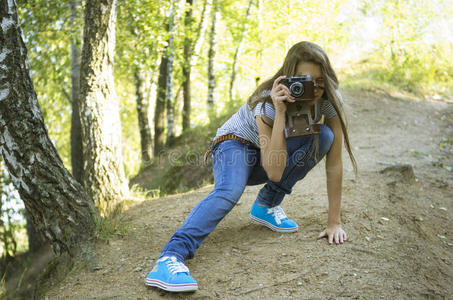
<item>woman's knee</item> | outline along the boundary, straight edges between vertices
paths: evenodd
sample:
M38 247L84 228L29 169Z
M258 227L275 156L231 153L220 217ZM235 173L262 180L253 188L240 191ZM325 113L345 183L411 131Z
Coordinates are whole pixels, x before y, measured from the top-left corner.
M319 152L320 156L324 156L329 150L333 142L334 138L334 134L331 129L327 126L325 125L321 125L321 128L319 138Z
M213 191L219 199L220 198L226 202L233 207L238 201L242 195L243 192L245 188L245 186L237 185L235 186L226 186L216 187L214 191Z
M225 197L230 201L235 204L238 202L243 193L245 187L241 187L237 186L238 187L235 187L225 190Z

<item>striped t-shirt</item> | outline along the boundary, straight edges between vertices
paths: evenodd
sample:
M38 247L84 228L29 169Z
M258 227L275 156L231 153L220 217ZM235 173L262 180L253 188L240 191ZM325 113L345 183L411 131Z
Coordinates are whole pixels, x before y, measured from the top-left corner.
M254 109L252 111L246 102L239 110L234 114L218 129L214 140L221 136L228 134L233 134L249 141L259 148L258 128L255 117L259 115L264 115L264 111L265 111L267 117L274 120L275 116L275 111L273 105L267 102L263 110L263 102L258 102ZM327 120L328 119L333 117L338 114L332 104L326 99L321 99L315 103L315 122L319 122L323 114Z

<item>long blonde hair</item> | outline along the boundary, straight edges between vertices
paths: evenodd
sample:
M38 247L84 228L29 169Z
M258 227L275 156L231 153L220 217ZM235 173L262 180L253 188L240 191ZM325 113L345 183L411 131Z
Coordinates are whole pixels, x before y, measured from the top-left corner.
M327 99L334 107L338 115L340 120L345 143L345 147L348 152L349 156L355 172L357 174L357 164L352 151L349 139L346 122L346 118L339 95L337 92L339 84L336 74L332 67L328 57L324 50L319 46L311 42L303 41L292 46L289 50L282 66L273 77L259 85L252 95L248 99L248 106L252 109L256 106L258 102L267 102L273 104L269 94L263 92L271 90L274 82L277 78L283 75L288 77L295 76L297 66L299 62L311 62L320 65L324 81L324 91L323 98Z

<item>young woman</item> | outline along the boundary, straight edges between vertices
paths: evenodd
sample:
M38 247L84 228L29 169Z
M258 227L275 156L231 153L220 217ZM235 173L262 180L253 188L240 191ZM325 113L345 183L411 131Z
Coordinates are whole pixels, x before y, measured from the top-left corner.
M343 244L347 239L346 232L341 228L340 210L342 183L342 143L343 139L355 170L356 164L349 143L338 86L338 80L326 54L318 45L308 42L300 42L290 49L281 68L272 78L260 85L243 106L218 130L211 147L215 185L213 191L196 205L183 224L174 234L164 248L152 271L146 276L145 284L169 291L192 291L198 288L197 282L190 275L183 261L194 257L196 250L207 236L235 205L241 196L246 186L266 183L259 192L250 212L250 219L275 231L282 232L293 232L298 230L298 224L287 217L279 205L286 194L290 194L295 183L299 181L325 156L329 209L326 229L319 234L318 238L327 237L329 243ZM287 103L295 101L287 87L279 82L284 78L299 75L310 75L315 84L314 99L309 102L313 119L318 123L324 115L325 124L320 125L320 134L286 139L284 134Z

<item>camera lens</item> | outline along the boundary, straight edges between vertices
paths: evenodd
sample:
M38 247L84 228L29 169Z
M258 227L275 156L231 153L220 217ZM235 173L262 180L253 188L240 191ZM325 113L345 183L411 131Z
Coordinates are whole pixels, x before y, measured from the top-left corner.
M291 94L295 97L301 96L304 92L304 88L302 83L300 82L296 82L292 84L291 83L290 90Z

